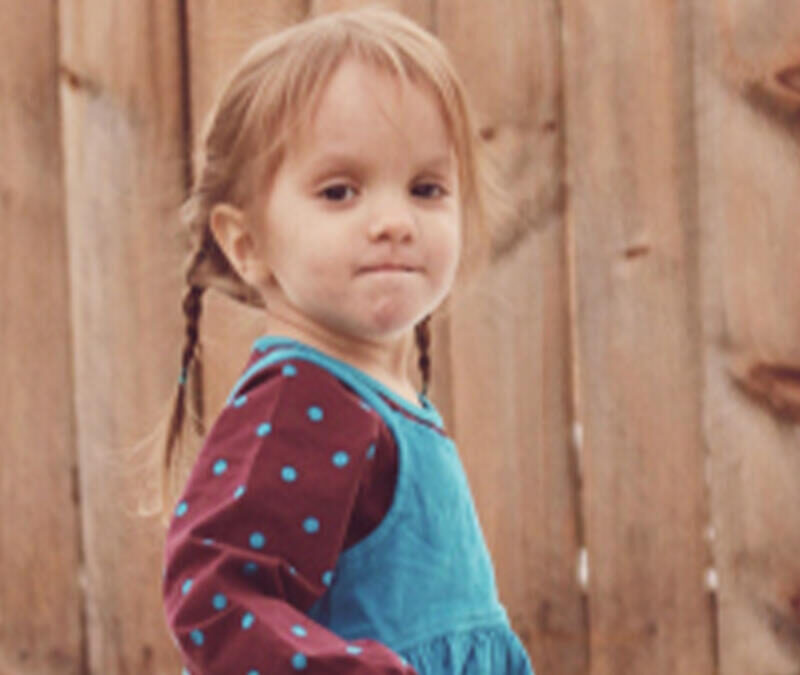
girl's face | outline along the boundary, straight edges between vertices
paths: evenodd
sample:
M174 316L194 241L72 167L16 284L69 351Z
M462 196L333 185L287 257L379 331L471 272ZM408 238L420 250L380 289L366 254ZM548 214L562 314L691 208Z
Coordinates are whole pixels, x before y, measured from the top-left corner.
M290 145L271 185L259 230L264 247L260 252L271 273L263 291L269 313L327 333L383 341L399 337L444 300L453 284L461 248L461 211L456 158L435 95L415 84L402 91L396 79L352 58L338 67L321 99L309 129Z

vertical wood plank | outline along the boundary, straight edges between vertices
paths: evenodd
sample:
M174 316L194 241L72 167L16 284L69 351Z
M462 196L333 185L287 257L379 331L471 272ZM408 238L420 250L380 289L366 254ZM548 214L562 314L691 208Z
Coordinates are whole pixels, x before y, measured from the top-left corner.
M84 672L82 605L80 584L80 538L78 508L73 482L76 476L69 305L62 163L59 141L57 6L50 2L0 1L0 144L5 159L0 164L0 216L3 256L0 289L0 407L5 418L0 426L0 509L4 515L0 525L0 673L78 674Z
M701 366L695 168L693 160L691 66L692 43L687 2L563 3L569 223L573 231L576 261L577 355L580 365L581 420L584 432L586 529L589 570L592 675L694 674L714 672L711 613L702 582L710 558L704 538L708 507L703 474L705 455L700 416Z
M161 541L159 524L136 517L127 496L141 488L139 476L129 473L123 454L161 414L177 377L179 322L178 280L181 256L174 211L182 196L184 175L179 16L175 2L139 3L63 0L59 3L61 40L63 128L75 388L82 516L86 556L89 668L92 673L162 673L178 667L167 637L161 599Z
M279 1L239 0L233 3L222 0L207 0L200 3L188 2L186 8L189 33L190 69L190 89L193 141L193 147L197 147L198 137L204 119L209 112L223 80L246 50L259 40L304 18L308 12L308 0L287 3Z
M189 46L192 147L197 149L202 126L225 77L248 48L260 39L305 18L308 11L308 2L299 0L288 3L281 0L238 0L234 3L221 0L210 0L203 2L186 2ZM240 374L254 339L266 331L263 310L248 307L212 289L203 296L203 316L201 320L201 339L203 346L206 426L210 425L224 404L233 383Z
M559 89L561 75L558 8L554 2L473 3L466 0L449 0L437 3L437 28L450 49L477 105L482 133L491 139L520 219L493 224L493 263L476 293L456 293L451 324L452 370L455 430L495 564L501 598L539 673L586 673L587 637L582 597L575 572L579 544L576 468L570 446L571 417L568 276L565 261L565 235L562 205L563 141Z
M433 0L383 0L379 6L390 8L402 13L427 29L434 30ZM310 14L314 15L342 10L353 9L364 6L377 4L372 0L310 0L311 6Z
M800 360L800 231L796 217L800 210L798 149L800 145L800 6L791 0L770 3L721 1L694 4L695 70L698 96L696 109L699 173L699 213L702 231L705 372L704 423L711 452L710 468L715 560L719 581L719 654L721 675L797 673L800 666Z

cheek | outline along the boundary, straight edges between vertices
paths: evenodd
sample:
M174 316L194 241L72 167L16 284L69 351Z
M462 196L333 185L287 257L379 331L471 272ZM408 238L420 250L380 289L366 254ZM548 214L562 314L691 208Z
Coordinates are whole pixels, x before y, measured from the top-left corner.
M458 230L453 229L442 229L437 232L436 236L428 241L429 271L432 283L437 287L450 285L454 280L459 262L461 246Z
M300 275L305 286L314 288L315 296L322 298L331 298L339 294L347 281L347 274L349 270L349 260L343 257L341 252L332 247L328 247L319 244L309 243L307 249L310 253L303 256L295 262L296 273Z
M460 227L453 227L443 229L436 243L438 257L448 269L456 267L460 257L462 249L462 236Z
M321 243L308 242L307 244L309 253L303 256L302 264L304 267L303 274L329 278L341 272L341 268L345 264L338 253L330 247L328 247Z

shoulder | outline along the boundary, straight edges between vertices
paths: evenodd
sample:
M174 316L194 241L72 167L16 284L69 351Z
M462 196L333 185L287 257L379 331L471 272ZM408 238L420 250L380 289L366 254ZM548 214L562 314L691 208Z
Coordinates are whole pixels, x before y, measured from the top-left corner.
M360 397L331 373L313 363L298 359L278 362L253 374L237 389L236 396L221 410L206 436L193 464L186 489L186 498L196 498L209 491L217 494L221 488L232 493L253 482L270 483L276 475L279 481L284 474L293 482L295 476L310 478L323 475L323 467L347 467L347 471L332 474L337 478L357 486L360 476L372 463L368 461L387 439L384 422L376 412L363 405ZM313 485L342 490L341 486L327 485L324 481ZM303 485L312 483L304 479Z
M258 435L267 436L280 425L281 430L299 432L304 435L323 436L330 442L361 437L377 437L385 424L378 414L363 402L360 396L345 383L323 367L307 360L287 358L251 372L237 388L235 394L221 411L211 435L225 437L238 436L244 428L249 428Z

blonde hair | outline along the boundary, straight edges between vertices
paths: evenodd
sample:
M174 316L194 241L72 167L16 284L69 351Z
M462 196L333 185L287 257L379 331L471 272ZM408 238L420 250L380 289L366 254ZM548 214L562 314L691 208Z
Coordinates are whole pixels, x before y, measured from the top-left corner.
M486 156L465 89L442 42L412 21L392 10L374 6L322 15L266 37L251 47L232 71L206 119L199 150L197 178L180 211L182 223L188 228L192 248L184 267L187 288L182 303L187 325L178 388L170 404L172 411L163 448L161 519L168 520L163 507L173 501L169 492L174 446L183 445L187 386L197 414L194 419L198 436L202 438L202 375L198 329L202 295L210 287L251 306L264 307L263 297L239 276L215 241L208 221L213 205L228 202L253 215L259 199L280 164L286 147L298 131L305 129L332 75L344 58L356 58L394 76L404 83L427 86L437 98L456 153L462 202L463 250L456 282L475 277L488 261L488 228L492 199L498 207L502 198L494 167ZM424 392L430 377L428 316L414 328Z

